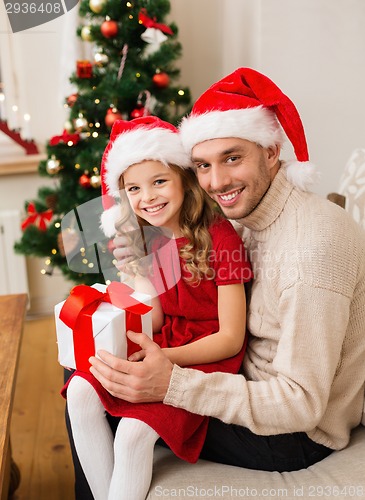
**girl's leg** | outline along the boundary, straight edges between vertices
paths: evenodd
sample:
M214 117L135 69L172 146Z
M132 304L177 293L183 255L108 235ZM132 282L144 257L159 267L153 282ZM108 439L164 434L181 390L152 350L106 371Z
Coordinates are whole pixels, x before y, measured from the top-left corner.
M115 462L109 493L108 500L145 500L150 486L152 476L153 456L154 446L159 436L153 429L143 422L132 418L123 418L119 423L115 437L114 444L114 456Z
M76 450L81 464L95 500L106 500L108 495L109 487L112 474L114 458L113 457L113 434L107 421L104 408L97 394L91 384L81 377L75 376L71 381L67 390L67 402L72 432Z

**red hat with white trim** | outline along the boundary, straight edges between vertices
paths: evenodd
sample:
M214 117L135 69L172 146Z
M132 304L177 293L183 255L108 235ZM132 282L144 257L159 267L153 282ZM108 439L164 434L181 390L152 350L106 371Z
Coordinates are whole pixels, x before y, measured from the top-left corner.
M104 152L101 167L101 177L102 199L104 211L101 217L101 227L107 237L112 237L116 232L115 223L120 217L120 208L118 204L120 200L119 183L120 176L129 166L147 160L159 161L165 165L174 164L182 168L187 168L191 166L191 161L189 156L183 148L177 128L155 116L146 116L129 121L119 120L114 123L111 133L109 142Z
M316 167L310 162L304 130L298 111L292 101L266 76L250 68L239 68L231 74L214 84L198 98L189 116L184 118L180 126L180 135L185 148L190 155L194 146L202 142L213 139L235 137L248 140L264 147L276 145L282 146L285 139L285 133L292 145L297 159L285 163L286 174L291 183L303 190L307 190L318 177Z

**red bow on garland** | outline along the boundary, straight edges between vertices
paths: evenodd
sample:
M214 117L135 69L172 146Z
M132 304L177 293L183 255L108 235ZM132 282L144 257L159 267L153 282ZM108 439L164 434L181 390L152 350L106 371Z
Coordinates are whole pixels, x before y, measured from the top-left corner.
M27 208L28 217L22 222L21 227L23 231L30 225L35 225L41 231L46 231L48 225L53 216L53 210L49 209L43 212L37 212L34 203L30 202Z
M130 295L135 291L125 284L118 282L112 282L107 288L105 293L99 291L94 288L84 285L75 286L71 291L60 312L60 318L67 326L73 330L74 353L77 369L88 372L90 367L89 358L95 355L95 343L92 328L92 316L102 302L108 302L121 309L125 310L126 314L126 330L132 330L136 332L142 332L141 314L142 315L150 311L152 307L140 302ZM141 348L127 338L128 356Z
M147 28L153 28L158 29L163 32L170 35L173 35L173 32L170 27L164 24L158 23L156 22L156 18L153 19L149 17L148 18L147 11L144 7L140 10L139 17L139 22L145 26Z
M51 146L55 146L59 144L60 143L64 143L66 144L71 141L75 146L80 140L80 135L76 133L77 134L70 134L65 130L64 130L62 135L58 136L55 136L50 139L49 143Z

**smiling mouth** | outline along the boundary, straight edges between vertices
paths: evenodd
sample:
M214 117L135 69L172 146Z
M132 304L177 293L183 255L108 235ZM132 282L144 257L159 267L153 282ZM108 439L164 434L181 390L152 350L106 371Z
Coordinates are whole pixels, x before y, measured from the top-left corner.
M142 209L148 213L153 213L157 212L166 206L167 205L166 203L153 207L148 208L144 208Z
M222 201L227 203L230 202L231 202L242 192L244 188L241 188L227 194L221 194L216 196Z

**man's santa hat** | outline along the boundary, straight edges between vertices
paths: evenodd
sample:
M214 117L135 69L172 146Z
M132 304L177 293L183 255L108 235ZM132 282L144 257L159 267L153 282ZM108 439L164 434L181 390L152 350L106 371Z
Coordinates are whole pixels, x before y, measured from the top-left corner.
M111 133L109 142L104 152L101 167L101 177L102 199L104 211L101 217L101 227L107 237L111 237L116 233L115 224L121 215L120 206L119 179L123 172L132 165L147 160L159 161L165 165L174 164L186 169L191 166L190 158L183 148L178 131L173 125L154 116L146 116L129 121L119 120L114 123Z
M256 143L264 147L276 145L282 146L285 139L284 131L294 149L296 160L285 163L286 175L291 182L302 190L307 190L313 182L317 180L318 174L314 165L310 162L304 130L298 111L291 100L266 76L250 68L240 68L211 86L196 102L190 115L182 120L180 127L180 135L185 148L190 155L194 146L209 139L236 137Z

